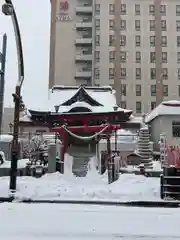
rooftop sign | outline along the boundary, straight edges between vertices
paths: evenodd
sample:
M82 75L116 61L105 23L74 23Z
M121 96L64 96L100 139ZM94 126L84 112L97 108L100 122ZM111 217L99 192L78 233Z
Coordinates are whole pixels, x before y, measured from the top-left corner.
M56 17L56 21L66 22L68 21L72 21L72 17L68 14L69 6L69 5L68 1L61 1L59 7L59 12Z

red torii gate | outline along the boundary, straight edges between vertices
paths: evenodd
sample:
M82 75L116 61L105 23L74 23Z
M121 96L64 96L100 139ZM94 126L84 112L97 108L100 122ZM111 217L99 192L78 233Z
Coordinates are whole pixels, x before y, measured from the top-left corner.
M80 126L69 126L69 127L64 124L63 126L57 127L52 128L52 132L58 133L61 134L62 138L62 144L60 160L60 172L63 173L64 173L64 157L68 147L68 135L78 138L85 141L93 139L97 137L101 134L103 133L104 134L110 135L113 131L115 132L120 129L120 125L106 124L92 126L88 125ZM91 136L87 137L85 137L76 135L76 133L96 133Z

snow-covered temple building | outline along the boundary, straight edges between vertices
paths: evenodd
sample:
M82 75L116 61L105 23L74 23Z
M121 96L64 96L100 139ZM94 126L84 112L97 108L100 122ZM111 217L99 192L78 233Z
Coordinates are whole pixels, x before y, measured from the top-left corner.
M136 132L140 129L142 120L142 118L137 118L133 116L131 110L123 109L117 106L116 101L115 93L113 89L109 86L105 87L99 87L75 86L71 87L59 86L55 86L50 90L49 97L46 102L41 100L37 101L36 106L27 106L28 111L26 115L20 119L20 132L36 132L38 131L51 132L52 128L60 126L66 122L69 126L98 126L106 123L115 124L120 124L120 129L127 129Z
M149 126L150 131L151 139L154 143L154 148L158 150L159 150L159 144L160 134L164 133L167 137L167 141L168 145L173 145L180 144L180 101L174 100L170 100L172 101L165 101L163 102L154 109L153 110L153 111L146 115L145 120L145 124L146 122Z

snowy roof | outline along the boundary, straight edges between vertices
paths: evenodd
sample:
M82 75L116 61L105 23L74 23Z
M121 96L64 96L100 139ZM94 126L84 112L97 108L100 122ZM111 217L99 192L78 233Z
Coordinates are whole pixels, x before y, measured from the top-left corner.
M145 117L145 123L151 122L154 119L159 116L172 115L180 115L180 101L175 100L171 100L169 101L165 101L160 104L148 114Z
M0 142L11 142L13 140L13 136L8 134L3 134L1 135L0 136Z
M70 111L72 108L79 107L84 107L88 109L93 112L109 112L114 111L114 107L117 105L116 102L116 98L114 92L110 86L100 87L89 87L79 86L81 87L75 86L69 87L59 86L55 86L50 90L49 94L49 98L46 102L42 102L40 101L36 103L36 106L28 106L28 109L34 111L47 112L45 111L55 112L55 106L59 106L59 112L61 113ZM89 101L93 101L93 104L91 105L83 100L82 99L80 100L72 101L72 104L69 104L69 101L80 93L80 89L81 91L82 89L81 94L85 94L89 99ZM123 108L119 108L116 110L120 111L129 112L132 110L121 109ZM41 102L40 104L38 103Z
M20 121L25 122L32 122L31 117L28 115L24 115L26 116L20 117Z
M143 117L141 116L137 116L131 115L128 121L126 122L131 123L136 123L143 124Z

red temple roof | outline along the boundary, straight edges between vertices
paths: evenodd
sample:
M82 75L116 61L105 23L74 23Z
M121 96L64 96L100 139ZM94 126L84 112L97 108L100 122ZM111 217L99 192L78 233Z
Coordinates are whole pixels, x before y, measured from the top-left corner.
M29 106L28 109L30 117L39 117L41 116L46 117L50 117L57 120L61 121L65 119L68 120L81 120L86 118L99 120L104 119L102 120L109 119L116 119L114 118L122 119L122 121L127 121L132 114L131 110L124 109L117 107L115 93L110 86L106 87L88 87L84 86L76 87L78 86L68 87L60 86L56 86L51 89L49 98L47 102L43 101L36 102L36 106ZM41 104L38 106L39 102Z

